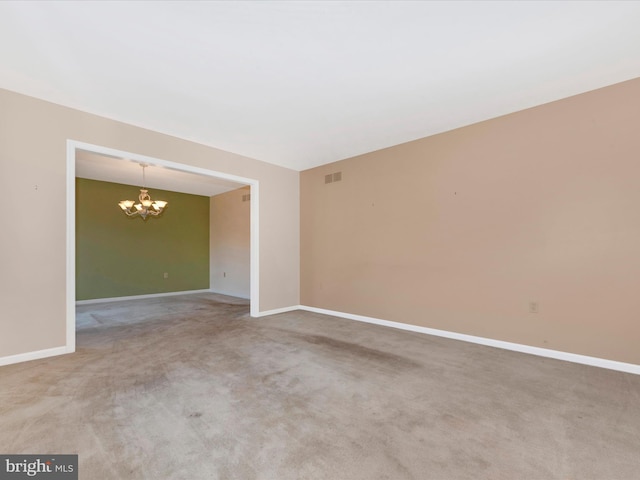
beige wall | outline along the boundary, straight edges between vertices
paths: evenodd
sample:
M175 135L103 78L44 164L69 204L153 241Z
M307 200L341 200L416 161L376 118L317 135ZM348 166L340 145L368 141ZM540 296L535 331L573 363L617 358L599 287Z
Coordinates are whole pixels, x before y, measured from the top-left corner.
M243 201L243 197L251 193L249 186L211 197L210 202L210 288L215 292L249 299L250 293L250 201Z
M616 85L453 131L301 172L301 304L563 351L640 364L640 133L640 79ZM325 185L323 175L341 170L343 181ZM539 313L529 313L529 301L539 302Z
M0 357L65 346L66 206L66 141L69 139L260 180L260 311L299 304L299 173L252 159L49 103L0 89L0 186L3 196L0 243Z

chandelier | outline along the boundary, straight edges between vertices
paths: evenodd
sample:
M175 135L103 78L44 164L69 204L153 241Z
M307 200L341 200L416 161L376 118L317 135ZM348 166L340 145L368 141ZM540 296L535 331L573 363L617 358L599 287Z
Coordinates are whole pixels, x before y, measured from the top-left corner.
M132 216L139 215L145 221L148 215L157 216L162 213L168 202L159 200L153 201L144 185L146 184L145 171L147 164L140 164L143 170L143 188L140 189L139 202L136 204L134 200L124 200L119 202L118 204L127 216Z

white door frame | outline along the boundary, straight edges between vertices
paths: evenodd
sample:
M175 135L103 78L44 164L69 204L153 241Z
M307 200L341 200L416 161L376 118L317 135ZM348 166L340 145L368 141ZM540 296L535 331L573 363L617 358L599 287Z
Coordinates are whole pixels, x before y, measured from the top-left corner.
M75 173L76 151L82 150L113 157L131 160L141 163L161 166L196 174L213 177L245 184L250 186L250 311L251 317L259 317L259 184L258 180L156 158L97 145L77 141L68 139L67 144L67 170L66 186L67 200L66 269L66 352L75 352L76 330L76 290L75 251L76 230L75 223Z

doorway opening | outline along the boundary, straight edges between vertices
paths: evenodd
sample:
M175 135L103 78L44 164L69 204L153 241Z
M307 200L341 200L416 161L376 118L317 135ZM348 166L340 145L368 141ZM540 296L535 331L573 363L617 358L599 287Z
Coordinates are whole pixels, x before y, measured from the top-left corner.
M152 157L72 140L67 140L67 224L66 293L66 352L75 352L76 330L76 160L78 155L92 155L104 157L113 161L109 162L111 168L121 167L128 162L128 167L137 164L144 164L161 167L166 171L172 171L182 175L189 174L220 183L236 184L238 188L248 187L247 201L250 202L250 249L249 286L250 316L259 317L259 184L258 180Z

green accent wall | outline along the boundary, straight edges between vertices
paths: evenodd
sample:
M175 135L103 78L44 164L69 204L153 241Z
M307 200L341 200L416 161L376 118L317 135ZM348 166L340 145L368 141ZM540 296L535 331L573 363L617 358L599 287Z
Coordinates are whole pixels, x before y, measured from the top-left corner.
M76 182L76 300L83 300L204 289L209 289L209 197L179 193L149 188L150 198L168 201L168 205L160 216L147 218L127 217L117 204L124 199L137 200L140 187L78 178ZM169 278L163 278L166 271Z

